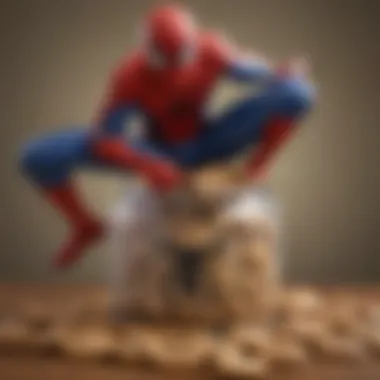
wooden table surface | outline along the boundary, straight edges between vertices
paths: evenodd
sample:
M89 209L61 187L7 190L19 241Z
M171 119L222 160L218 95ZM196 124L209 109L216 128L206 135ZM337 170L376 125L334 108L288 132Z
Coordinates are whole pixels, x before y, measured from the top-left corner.
M130 370L124 367L119 366L86 364L84 363L70 363L58 360L46 360L34 358L0 357L0 379L5 380L101 380L198 380L203 380L199 376L189 374L173 375L160 374L153 372L146 372L139 370ZM268 379L271 380L380 380L380 366L367 365L360 368L353 368L322 365L318 366L313 365L300 371L291 373L275 374ZM205 376L205 380L210 378Z
M171 379L180 380L195 379L200 380L200 375L196 376L189 374L173 375L161 374L139 370L132 370L117 364L99 364L74 362L57 358L40 358L23 355L10 354L2 353L0 357L0 380L7 380L93 380L135 380L151 380ZM0 304L24 302L28 300L50 304L63 305L67 302L92 297L106 297L106 290L99 286L22 285L4 284L0 286ZM280 373L271 375L270 380L380 380L380 365L366 363L359 366L318 365L316 364L310 365L299 371L291 373ZM376 297L380 294L377 288L353 287L349 289L325 289L329 292L335 292L346 294L355 294L369 298Z

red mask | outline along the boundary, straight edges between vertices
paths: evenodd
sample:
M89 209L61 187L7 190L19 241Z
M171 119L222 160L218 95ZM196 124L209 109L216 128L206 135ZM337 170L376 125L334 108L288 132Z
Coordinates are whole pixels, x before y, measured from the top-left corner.
M178 67L190 62L194 55L197 33L195 24L191 14L180 8L168 6L156 9L148 16L144 24L144 41L147 54L150 63L153 67L162 69Z

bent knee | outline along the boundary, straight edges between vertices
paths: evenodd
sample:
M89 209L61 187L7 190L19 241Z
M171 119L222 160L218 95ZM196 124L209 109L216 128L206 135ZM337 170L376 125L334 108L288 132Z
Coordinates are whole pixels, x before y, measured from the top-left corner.
M65 162L65 157L56 150L51 147L43 141L37 141L26 143L21 149L19 164L20 168L23 172L34 180L42 183L51 181L58 175L66 171L68 165Z
M21 149L20 160L19 159L20 166L23 171L28 174L33 175L37 173L45 166L48 161L49 157L47 157L46 153L39 144L33 141L34 142L29 142L24 145Z
M285 114L288 116L296 117L304 114L310 111L314 107L316 95L315 87L308 81L298 78L288 78L278 82L275 91L277 95L278 106L280 112Z

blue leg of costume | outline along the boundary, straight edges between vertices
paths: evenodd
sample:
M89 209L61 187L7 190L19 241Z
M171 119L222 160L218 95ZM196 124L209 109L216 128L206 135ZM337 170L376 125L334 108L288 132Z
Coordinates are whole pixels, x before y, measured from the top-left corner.
M310 110L314 101L314 91L311 85L299 79L280 79L266 88L262 93L246 98L218 119L208 124L204 133L198 140L185 147L180 155L179 159L186 166L194 167L216 161L227 159L241 152L249 146L262 140L266 129L271 121L276 118L288 119L293 123Z
M73 171L91 161L89 129L80 127L78 128L68 129L54 133L48 135L31 141L24 146L21 159L21 167L25 174L37 184L43 187L57 187L65 183L69 178Z
M90 128L84 127L79 127L59 131L29 142L22 150L21 164L21 168L25 174L37 184L45 188L58 187L67 182L75 171L85 168L90 169L112 171L125 171L125 169L108 163L96 157L92 150L92 136ZM157 148L147 142L142 141L134 143L135 148L153 155L159 155Z
M73 232L55 257L55 265L62 267L69 265L80 258L85 248L101 237L103 233L103 227L85 206L76 188L71 182L71 176L74 171L83 167L117 169L115 166L111 167L95 157L92 151L91 131L87 128L76 128L57 132L28 143L22 151L21 166L24 173L39 187L44 197L62 213L74 228ZM140 147L140 149L146 149L149 147Z
M103 230L102 225L94 218L84 205L75 187L71 184L70 177L74 170L91 160L90 149L89 131L83 127L54 133L27 143L21 154L21 169L38 187L45 199L58 209L74 228L74 231L55 257L55 265L60 267L68 265L75 261L86 247L102 236Z

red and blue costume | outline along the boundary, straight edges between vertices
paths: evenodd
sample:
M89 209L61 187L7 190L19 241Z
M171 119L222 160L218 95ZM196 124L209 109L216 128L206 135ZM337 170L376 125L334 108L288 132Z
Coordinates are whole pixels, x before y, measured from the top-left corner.
M303 115L310 110L314 100L313 88L303 77L271 68L260 62L242 57L217 34L198 30L190 15L183 10L175 7L164 7L153 11L148 17L144 25L144 40L142 46L122 61L111 77L105 103L94 126L90 128L78 127L51 134L28 143L23 152L21 162L23 170L42 190L47 199L62 212L75 229L56 257L56 264L62 266L70 264L80 257L85 248L102 236L103 230L102 224L84 206L72 182L71 175L75 170L83 167L110 168L136 173L146 178L157 190L166 191L180 184L183 172L216 161L227 160L253 144L257 147L247 166L247 170L254 177L260 174L263 168ZM237 81L262 84L260 93L247 97L217 118L208 117L205 112L205 105L215 85L224 75ZM133 142L126 139L123 130L137 113L144 116L147 134L143 141Z

